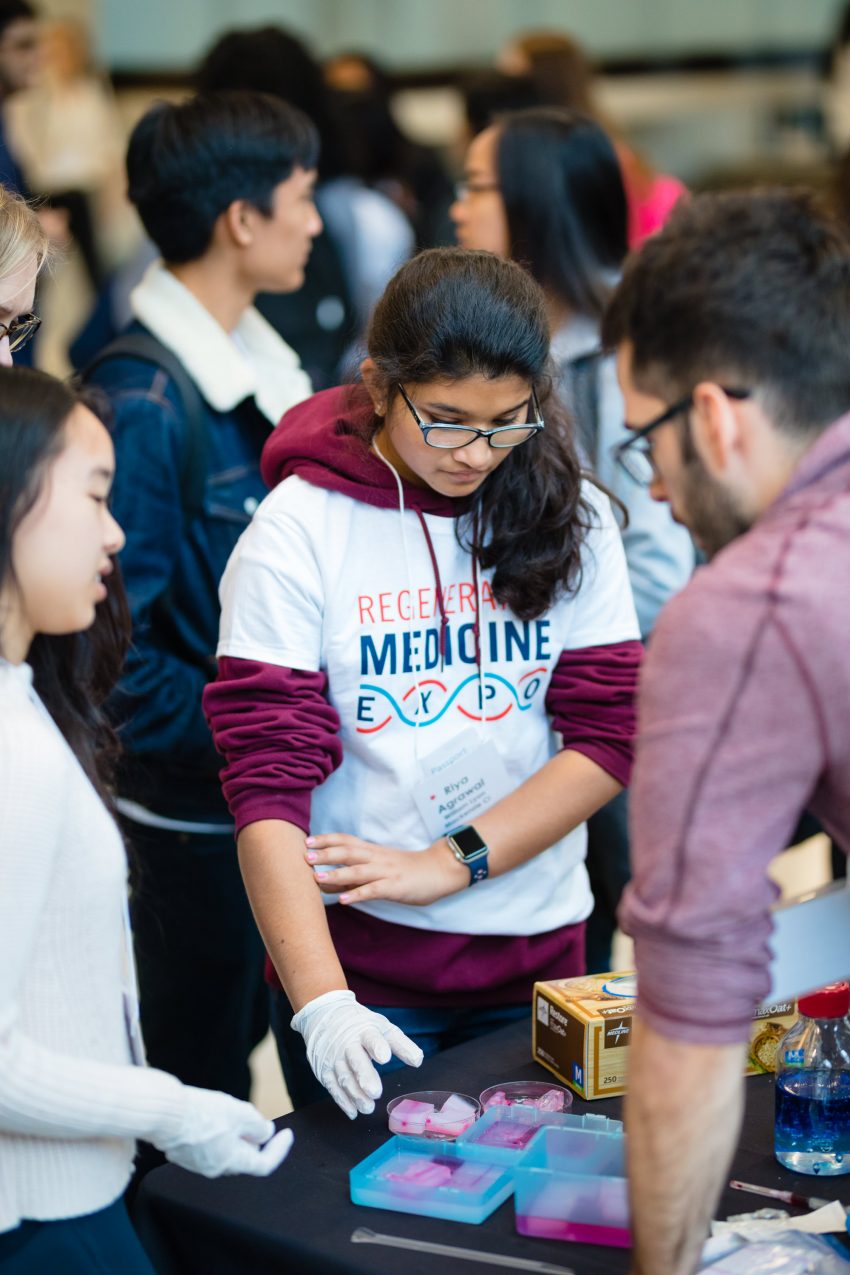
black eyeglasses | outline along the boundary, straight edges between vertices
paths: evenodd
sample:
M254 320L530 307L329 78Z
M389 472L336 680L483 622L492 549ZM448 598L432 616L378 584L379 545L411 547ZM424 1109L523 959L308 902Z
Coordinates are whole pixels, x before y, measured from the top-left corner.
M28 313L17 317L7 324L0 323L0 340L7 336L9 340L9 347L11 352L18 350L32 338L41 325L41 319L34 314Z
M535 418L525 423L494 427L486 430L444 422L423 423L403 386L399 384L398 388L413 418L422 432L425 443L432 447L443 449L458 449L469 445L480 437L486 438L490 446L499 449L512 448L523 444L545 428L535 392L531 391L529 408L534 410Z
M670 421L693 406L693 391L688 394L641 427L626 426L630 431L630 437L614 448L614 458L631 478L641 486L648 486L657 475L652 453L652 444L648 436L660 426ZM722 392L729 398L737 400L747 399L751 394L751 390L721 386Z

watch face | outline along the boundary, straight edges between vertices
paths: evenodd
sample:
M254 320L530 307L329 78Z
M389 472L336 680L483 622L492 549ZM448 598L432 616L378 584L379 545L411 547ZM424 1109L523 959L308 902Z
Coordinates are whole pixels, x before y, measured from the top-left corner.
M472 826L467 826L454 831L450 834L454 842L463 855L467 857L487 849L486 844Z

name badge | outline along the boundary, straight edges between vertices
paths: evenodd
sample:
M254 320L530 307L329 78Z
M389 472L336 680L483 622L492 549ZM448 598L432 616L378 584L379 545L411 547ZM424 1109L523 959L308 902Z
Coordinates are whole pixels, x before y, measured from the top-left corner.
M481 741L471 728L420 761L423 777L414 787L413 795L416 805L432 839L436 840L456 828L469 823L512 791L514 785L498 752L491 741Z

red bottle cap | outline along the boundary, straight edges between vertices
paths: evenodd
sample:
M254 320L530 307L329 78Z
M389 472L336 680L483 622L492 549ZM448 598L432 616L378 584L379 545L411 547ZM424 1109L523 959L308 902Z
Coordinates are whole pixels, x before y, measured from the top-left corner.
M837 982L806 996L800 997L798 1001L798 1009L801 1014L811 1018L834 1018L846 1016L850 1008L850 982Z

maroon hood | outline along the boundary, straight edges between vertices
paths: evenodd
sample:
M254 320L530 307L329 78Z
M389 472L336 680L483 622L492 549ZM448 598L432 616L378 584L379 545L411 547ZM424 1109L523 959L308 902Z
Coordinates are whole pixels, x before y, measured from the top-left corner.
M288 411L264 446L261 464L262 476L268 487L272 488L289 476L295 474L315 486L340 492L356 500L381 508L397 509L399 505L397 484L389 468L368 449L359 430L372 416L372 405L363 387L347 385L321 391ZM454 517L465 510L468 502L440 494L428 487L416 487L402 479L406 507L438 516Z

